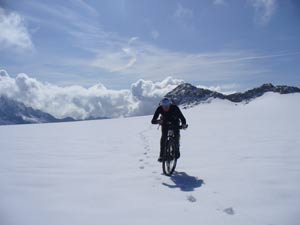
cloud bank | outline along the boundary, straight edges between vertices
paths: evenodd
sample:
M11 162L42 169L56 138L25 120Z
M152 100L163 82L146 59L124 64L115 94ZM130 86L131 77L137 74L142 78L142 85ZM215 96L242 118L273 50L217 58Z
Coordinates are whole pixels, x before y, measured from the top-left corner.
M131 89L115 90L107 89L104 85L100 83L87 88L80 86L69 86L63 87L47 83L43 83L23 73L17 75L15 78L10 76L5 70L0 70L0 95L5 95L15 100L22 102L26 105L50 113L58 118L71 117L76 119L80 119L104 117L124 117L142 115L152 114L161 98L168 92L184 81L169 77L160 82L145 81L141 79L131 85Z

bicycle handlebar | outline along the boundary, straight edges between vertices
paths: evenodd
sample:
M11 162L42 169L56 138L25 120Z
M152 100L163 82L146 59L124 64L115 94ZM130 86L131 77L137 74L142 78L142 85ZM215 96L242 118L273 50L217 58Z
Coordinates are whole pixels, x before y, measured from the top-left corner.
M165 124L173 128L184 129L183 125L175 125L170 122L168 122ZM187 123L185 128L189 128L188 127Z

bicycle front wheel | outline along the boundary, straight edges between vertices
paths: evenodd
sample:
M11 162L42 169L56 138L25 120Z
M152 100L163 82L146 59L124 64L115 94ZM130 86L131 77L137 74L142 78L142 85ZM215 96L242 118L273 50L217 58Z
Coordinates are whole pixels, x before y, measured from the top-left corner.
M176 152L177 150L177 146L175 140L171 139L169 140L168 140L166 144L165 151L164 159L162 165L163 173L168 176L171 176L172 174L175 170L177 162Z

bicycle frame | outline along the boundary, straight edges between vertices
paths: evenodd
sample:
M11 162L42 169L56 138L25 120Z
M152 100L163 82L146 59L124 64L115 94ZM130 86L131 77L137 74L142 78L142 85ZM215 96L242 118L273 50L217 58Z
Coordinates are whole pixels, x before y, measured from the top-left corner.
M176 151L178 151L178 144L176 140L175 131L173 130L178 129L177 126L175 126L171 125L168 129L167 133L167 137L164 149L164 159L162 164L163 172L165 175L170 176L174 171L176 167L177 162L176 153L177 155Z

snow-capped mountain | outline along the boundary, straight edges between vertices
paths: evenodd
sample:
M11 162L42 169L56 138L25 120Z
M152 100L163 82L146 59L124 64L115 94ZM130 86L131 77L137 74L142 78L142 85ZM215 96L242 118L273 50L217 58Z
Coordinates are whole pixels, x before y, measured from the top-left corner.
M18 102L5 96L0 96L0 125L17 124L39 123L52 122L60 122L73 121L73 118L58 119L48 113L43 112L39 110L33 109L32 107L28 107L23 104L24 103Z
M203 102L207 102L211 100L216 98L221 99L226 99L233 102L248 102L256 98L261 96L267 92L273 92L283 94L296 93L300 93L300 88L296 87L281 85L275 86L271 84L263 84L262 86L248 90L248 91L241 93L240 92L227 95L214 91L206 89L196 87L188 83L185 83L180 85L166 95L166 97L172 98L178 105L191 106Z

